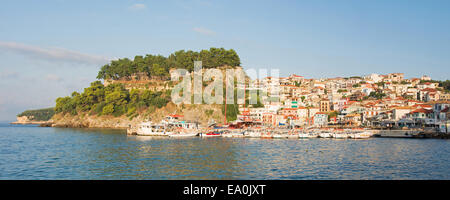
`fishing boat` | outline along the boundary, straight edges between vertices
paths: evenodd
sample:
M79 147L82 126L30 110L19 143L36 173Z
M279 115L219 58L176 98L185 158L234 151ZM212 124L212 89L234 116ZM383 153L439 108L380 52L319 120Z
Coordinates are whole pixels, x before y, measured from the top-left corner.
M318 136L318 135L311 133L299 133L298 136L300 138L317 138Z
M204 133L200 133L200 136L203 137L221 137L222 133L221 135L221 132L217 131L211 131Z
M286 137L289 139L298 139L299 137L299 135L297 134L290 134Z
M144 122L140 124L139 124L137 129L136 131L136 135L143 136L168 136L174 134L170 131L168 131L166 126L165 125L157 124L153 124L150 122Z
M169 135L169 137L194 137L199 135L199 133L176 133Z
M284 134L274 134L272 137L272 138L277 139L288 138L288 135Z
M273 131L273 135L272 138L276 139L287 138L288 136L288 132L285 130L284 130L277 129Z
M257 138L261 137L262 134L260 130L256 129L252 130L249 130L245 131L244 136L244 137L253 138Z
M222 136L220 137L229 137L227 138L232 137L233 137L233 134L231 133L224 133L220 135Z
M346 133L334 133L333 137L337 139L345 139L349 137L350 136Z
M350 138L357 139L366 139L371 137L372 135L372 133L365 131L366 132L361 132L352 134L351 133Z
M333 136L333 134L329 132L322 132L324 133L319 133L319 137L322 138L332 138Z

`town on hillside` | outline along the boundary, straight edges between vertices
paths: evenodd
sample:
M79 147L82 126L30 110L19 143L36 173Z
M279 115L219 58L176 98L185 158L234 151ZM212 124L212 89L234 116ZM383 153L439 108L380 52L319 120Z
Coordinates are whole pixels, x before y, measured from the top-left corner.
M450 95L448 86L440 86L439 81L434 81L428 75L417 78L405 79L403 73L393 73L385 75L373 74L361 77L313 79L307 79L302 76L293 74L288 77L267 77L261 80L259 87L267 92L271 90L278 90L279 101L267 102L262 106L255 108L251 106L240 106L238 120L245 121L255 121L271 127L285 126L298 127L324 127L347 128L356 127L402 129L419 129L447 133L450 116Z

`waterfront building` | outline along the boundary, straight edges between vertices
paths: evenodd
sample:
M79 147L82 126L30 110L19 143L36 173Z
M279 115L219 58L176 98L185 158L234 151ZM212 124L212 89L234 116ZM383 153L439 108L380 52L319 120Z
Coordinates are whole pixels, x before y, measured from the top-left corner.
M319 112L315 113L313 120L314 118L314 125L317 126L321 127L322 126L326 126L328 123L328 114L324 112Z
M393 120L397 121L401 119L402 118L406 117L406 113L407 114L411 112L413 108L411 107L403 106L405 107L396 107L392 110L393 116Z
M362 123L362 115L358 113L350 113L352 114L348 114L344 116L344 122L349 125L354 126L360 126Z

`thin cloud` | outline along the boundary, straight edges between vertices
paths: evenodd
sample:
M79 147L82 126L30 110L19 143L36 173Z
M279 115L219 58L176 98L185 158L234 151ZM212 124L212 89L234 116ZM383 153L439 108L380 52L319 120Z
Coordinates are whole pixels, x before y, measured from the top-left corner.
M129 9L131 10L135 10L135 11L139 10L143 10L147 8L148 7L144 4L134 4L130 6Z
M19 73L18 72L3 70L4 71L0 71L0 78L3 79L14 79L19 77Z
M204 28L200 27L197 27L193 28L193 30L194 31L203 35L212 36L216 34L214 31Z
M54 74L50 74L46 75L45 79L49 81L61 82L63 79L60 77Z
M91 55L70 50L61 48L46 48L35 46L18 43L12 42L8 42L0 41L0 49L2 49L20 54L26 56L38 58L47 60L52 61L71 62L89 64L103 64L107 63L111 59L101 56Z

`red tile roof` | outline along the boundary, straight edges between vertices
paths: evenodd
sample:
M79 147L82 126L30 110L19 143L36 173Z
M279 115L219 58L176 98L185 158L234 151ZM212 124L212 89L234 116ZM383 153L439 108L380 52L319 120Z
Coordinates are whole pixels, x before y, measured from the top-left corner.
M412 113L428 113L426 114L431 113L434 111L422 108L418 109L417 109L411 112Z

